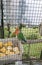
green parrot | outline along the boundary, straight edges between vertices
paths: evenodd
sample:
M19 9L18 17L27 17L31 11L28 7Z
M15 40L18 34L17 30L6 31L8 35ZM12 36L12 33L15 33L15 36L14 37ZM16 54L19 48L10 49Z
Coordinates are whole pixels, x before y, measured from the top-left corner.
M22 41L27 42L22 32L21 31L21 30L23 26L21 23L16 29L14 33L18 39Z
M17 36L18 39L22 41L27 42L22 32L20 32Z

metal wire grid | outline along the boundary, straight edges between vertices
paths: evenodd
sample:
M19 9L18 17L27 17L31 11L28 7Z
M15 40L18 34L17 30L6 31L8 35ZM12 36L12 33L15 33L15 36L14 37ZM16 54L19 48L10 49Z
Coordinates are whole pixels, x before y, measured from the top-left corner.
M4 21L11 22L11 24L16 24L20 22L21 22L28 25L29 24L37 25L36 24L38 25L41 21L42 23L42 2L41 4L42 1L38 0L39 1L35 0L30 1L32 0L28 1L30 0L26 1L28 0L11 0L13 1L9 0L3 0L4 7L3 5L4 10L3 8L4 14ZM28 14L28 15L27 16L27 14Z
M3 0L3 13L4 13L3 20L4 20L4 27L6 27L7 26L7 23L10 23L12 27L10 27L11 28L11 31L14 31L14 26L17 26L19 23L22 23L25 24L27 28L22 29L23 34L24 33L25 36L29 35L29 33L31 34L32 33L33 34L34 32L33 32L34 30L32 30L31 29L29 30L27 28L31 28L35 26L38 27L39 24L40 24L40 22L42 22L42 1L39 0L37 1L37 0L31 0L30 1L29 0L27 1L27 0ZM42 50L42 45L41 45L42 43L38 43L38 44L30 44L29 50L28 50L28 47L29 45L26 46L25 44L24 49L25 51L24 51L26 55L29 53L30 54L30 56L36 57L35 58L40 58L40 52ZM36 32L39 31L38 30ZM40 44L40 46L38 44ZM35 49L34 51L33 49ZM32 32L30 33L30 32ZM32 48L32 47L34 47ZM26 51L28 51L26 52ZM25 32L25 33L24 32ZM29 32L29 33L28 32ZM32 36L31 37L32 37ZM40 49L41 48L41 49ZM26 49L26 50L25 49ZM32 50L31 50L32 49ZM39 49L40 49L40 50ZM31 50L31 51L30 50ZM29 52L28 52L29 51Z
M35 0L30 1L32 0L29 1L25 0L11 0L13 1L9 0L3 0L4 7L3 5L4 10L3 8L4 15L3 20L4 18L4 25L8 25L6 24L9 23L13 26L11 27L18 25L20 23L22 23L26 25L26 27L31 27L29 28L34 27L36 27L34 26L39 27L40 22L42 22L42 2L41 4L42 1L38 0L39 1ZM26 29L22 30L27 32L25 33L29 35L30 31L29 34ZM33 34L33 30L30 29L30 30Z

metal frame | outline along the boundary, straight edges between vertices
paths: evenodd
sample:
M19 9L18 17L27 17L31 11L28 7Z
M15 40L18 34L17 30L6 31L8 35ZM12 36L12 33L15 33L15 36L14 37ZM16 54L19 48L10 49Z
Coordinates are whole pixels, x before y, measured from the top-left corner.
M2 30L1 34L2 34L1 38L4 38L4 28L3 17L3 0L1 0L1 25L2 29L1 32Z

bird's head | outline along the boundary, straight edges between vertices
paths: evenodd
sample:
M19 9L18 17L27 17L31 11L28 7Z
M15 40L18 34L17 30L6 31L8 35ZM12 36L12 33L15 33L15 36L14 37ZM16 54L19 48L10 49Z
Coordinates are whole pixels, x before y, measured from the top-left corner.
M16 27L14 34L17 35L18 35L20 31L18 27Z

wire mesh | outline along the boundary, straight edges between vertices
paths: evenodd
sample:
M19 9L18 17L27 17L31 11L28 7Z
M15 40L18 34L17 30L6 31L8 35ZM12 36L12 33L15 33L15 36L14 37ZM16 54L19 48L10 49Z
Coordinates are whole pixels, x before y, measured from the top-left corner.
M3 10L4 16L3 14L4 28L4 38L12 38L16 36L13 34L16 28L16 26L17 28L20 23L22 23L24 25L26 26L21 28L23 29L21 31L26 39L28 40L32 40L36 39L34 40L38 39L42 39L42 35L41 37L42 33L42 25L39 24L42 24L42 0L3 0ZM41 43L29 44L25 44L27 43L23 44L24 51L23 55L23 59L26 59L27 57L27 60L30 55L30 58L39 59L41 54L42 46L42 41ZM8 23L10 26L7 26ZM40 27L40 28L39 29L39 27Z

